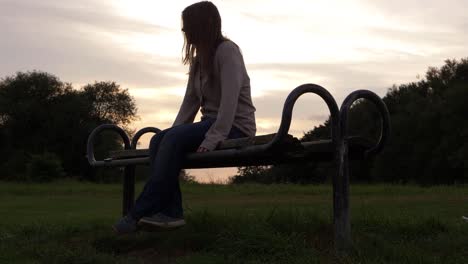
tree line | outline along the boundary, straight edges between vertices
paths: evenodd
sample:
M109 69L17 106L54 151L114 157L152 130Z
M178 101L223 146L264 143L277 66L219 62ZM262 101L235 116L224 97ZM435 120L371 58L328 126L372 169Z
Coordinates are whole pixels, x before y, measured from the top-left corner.
M93 181L111 181L122 178L118 168L96 170L90 167L86 159L86 142L91 131L100 124L111 123L121 126L131 135L133 131L129 127L138 117L135 101L126 89L111 81L103 81L85 85L78 89L73 88L71 83L63 82L57 77L44 71L21 72L0 79L0 180L20 180L47 181L66 176ZM351 180L355 182L377 182L437 184L467 183L468 177L468 58L459 60L447 60L441 68L429 67L424 78L418 81L391 87L383 98L390 112L392 131L389 142L382 153L369 160L351 162ZM333 163L316 163L311 161L301 164L287 164L274 166L238 167L238 175L232 178L233 183L253 182L268 183L319 183L330 181L336 169ZM361 99L353 105L349 117L350 135L364 136L376 141L380 133L378 113L372 104ZM112 133L105 133L97 139L95 147L97 159L104 157L107 150L122 148L120 137ZM330 123L328 119L324 124L314 127L299 140L306 141L329 138L330 132ZM138 168L141 178L146 177L148 168Z
M468 57L460 60L446 60L444 65L440 68L432 67L428 69L424 78L418 81L391 87L383 98L389 110L392 130L389 142L382 153L371 159L362 161L352 161L351 166L351 180L355 182L368 182L413 183L425 185L464 183L468 181ZM290 182L295 183L309 183L330 181L336 170L332 163L318 163L310 162L302 164L254 167L238 167L238 175L232 178L232 183L240 183L252 181L266 183ZM380 132L379 124L380 120L378 112L373 105L364 100L353 103L349 119L350 135L368 137L376 141ZM324 124L318 126L304 134L300 141L308 141L328 138L330 134L330 124L328 119Z

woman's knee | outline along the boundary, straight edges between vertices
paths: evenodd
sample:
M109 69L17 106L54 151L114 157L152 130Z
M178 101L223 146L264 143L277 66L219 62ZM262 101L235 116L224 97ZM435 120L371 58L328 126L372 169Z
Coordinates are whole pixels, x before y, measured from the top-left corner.
M149 149L152 149L157 148L157 147L160 143L164 137L168 129L164 130L163 130L158 133L157 133L151 138L149 146Z
M167 132L163 139L160 146L165 148L163 149L171 149L177 151L186 152L190 152L196 150L204 138L205 130L200 130L199 128L192 126L185 126L174 127L174 129Z
M173 142L175 142L180 138L181 134L179 130L178 132L178 129L170 129L172 130L168 130L167 133L165 133L163 141L166 143Z
M185 128L181 126L177 127L175 127L167 132L161 142L161 147L164 146L167 150L167 148L175 150L181 150L185 149L190 140L191 142L191 138L190 131Z

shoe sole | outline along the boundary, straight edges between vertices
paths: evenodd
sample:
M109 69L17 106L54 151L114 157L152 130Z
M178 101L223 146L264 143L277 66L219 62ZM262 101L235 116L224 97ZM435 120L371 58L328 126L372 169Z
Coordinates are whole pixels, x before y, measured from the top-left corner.
M186 224L184 220L175 221L170 224L166 223L159 223L142 218L142 219L139 220L138 225L139 226L145 229L157 231L158 230L169 230L176 229L182 227Z

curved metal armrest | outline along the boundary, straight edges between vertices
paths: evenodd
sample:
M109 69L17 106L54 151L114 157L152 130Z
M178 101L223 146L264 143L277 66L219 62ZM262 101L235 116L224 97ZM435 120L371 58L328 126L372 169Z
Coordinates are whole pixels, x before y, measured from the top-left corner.
M113 124L104 124L95 128L92 132L88 138L87 147L87 157L88 161L91 166L105 166L109 161L96 161L94 154L94 143L96 136L100 134L102 131L107 130L111 130L117 132L121 137L124 143L125 149L130 149L131 147L129 138L126 133L123 129Z
M147 133L151 133L152 132L156 134L160 132L161 132L161 130L157 128L153 127L146 127L141 129L137 132L136 132L131 141L131 149L136 149L137 143L141 136Z
M389 112L385 104L381 98L373 92L366 90L357 90L348 95L345 99L340 109L341 135L343 139L347 139L348 127L348 116L351 106L356 100L361 99L366 99L370 101L375 104L381 116L381 132L379 140L375 146L365 152L366 156L374 155L382 151L385 144L388 140L390 133L390 121Z
M294 89L288 96L284 104L282 115L281 123L277 133L273 139L269 142L265 144L265 149L269 149L274 147L284 140L288 133L290 126L292 117L292 113L294 105L297 99L302 95L306 93L313 93L319 95L326 103L330 111L331 117L331 134L332 142L336 143L338 139L339 119L339 110L336 102L332 95L324 88L318 85L314 84L303 84Z

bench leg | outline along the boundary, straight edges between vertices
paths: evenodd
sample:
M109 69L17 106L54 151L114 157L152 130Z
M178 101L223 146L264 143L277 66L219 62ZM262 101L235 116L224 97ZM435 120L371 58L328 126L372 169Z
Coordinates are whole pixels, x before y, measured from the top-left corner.
M135 172L136 166L134 165L127 165L129 166L125 166L124 173L123 187L123 191L122 212L123 216L127 215L133 207L134 203L135 187Z
M337 253L345 253L350 249L352 241L351 240L350 229L349 206L349 176L348 153L348 148L346 140L342 140L339 145L337 160L338 170L333 181L334 223L334 237L335 249Z

